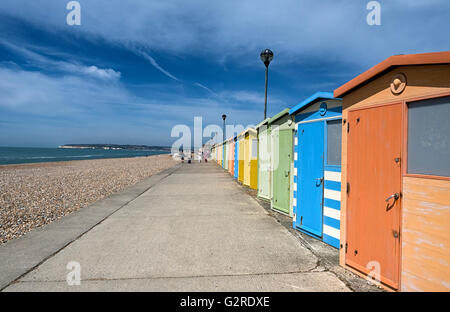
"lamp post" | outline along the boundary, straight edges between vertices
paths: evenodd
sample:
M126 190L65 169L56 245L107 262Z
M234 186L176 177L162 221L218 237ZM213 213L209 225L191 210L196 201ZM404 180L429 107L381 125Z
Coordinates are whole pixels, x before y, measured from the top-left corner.
M268 69L269 65L273 58L273 53L270 49L266 49L261 52L260 57L266 68L265 75L265 95L264 114L264 120L266 119L267 105L267 99L268 79Z
M226 136L225 131L225 121L227 116L224 114L222 115L223 123L223 141L225 141L225 134Z

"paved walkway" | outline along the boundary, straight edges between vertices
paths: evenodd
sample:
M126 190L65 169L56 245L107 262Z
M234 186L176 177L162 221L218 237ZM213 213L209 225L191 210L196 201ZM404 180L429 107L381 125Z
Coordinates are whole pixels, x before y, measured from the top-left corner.
M7 291L182 291L346 291L350 290L332 273L318 269L317 258L299 239L279 223L253 198L226 173L214 164L197 164L183 164L177 169L161 177L143 192L138 192L132 200L112 211L53 254L49 255L3 290ZM24 240L32 238L24 238L0 248L0 260L4 259L10 267L3 277L19 264L14 258ZM67 263L77 261L81 267L81 286L70 286L66 283ZM80 216L75 215L74 220L79 220ZM30 237L37 234L30 232Z

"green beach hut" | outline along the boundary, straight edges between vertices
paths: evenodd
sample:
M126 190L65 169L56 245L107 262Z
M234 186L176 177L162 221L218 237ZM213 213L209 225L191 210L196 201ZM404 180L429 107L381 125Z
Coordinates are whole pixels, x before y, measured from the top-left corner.
M289 113L289 109L284 109L269 120L268 124L270 129L270 145L271 155L270 159L271 163L271 168L270 183L272 197L271 200L271 208L277 211L290 215L292 214L291 194L292 190L291 186L293 182L293 175L291 174L293 171L293 133L295 125L293 118Z
M222 165L223 169L228 170L228 146L227 141L224 141L223 144L223 161Z

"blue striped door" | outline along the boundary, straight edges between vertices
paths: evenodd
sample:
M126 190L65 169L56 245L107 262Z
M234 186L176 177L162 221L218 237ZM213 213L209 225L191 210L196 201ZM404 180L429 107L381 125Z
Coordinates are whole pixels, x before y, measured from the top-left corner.
M324 168L324 121L315 122L299 124L297 133L298 139L298 155L297 162L298 180L296 221L296 227L302 230L319 237L322 237L323 219L323 211L322 206L323 202Z

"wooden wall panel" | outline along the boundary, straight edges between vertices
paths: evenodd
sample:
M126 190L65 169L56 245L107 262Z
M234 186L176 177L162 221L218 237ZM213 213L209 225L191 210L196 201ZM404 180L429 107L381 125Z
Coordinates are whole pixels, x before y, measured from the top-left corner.
M402 291L450 291L450 181L411 177L403 177L403 200L402 241Z

